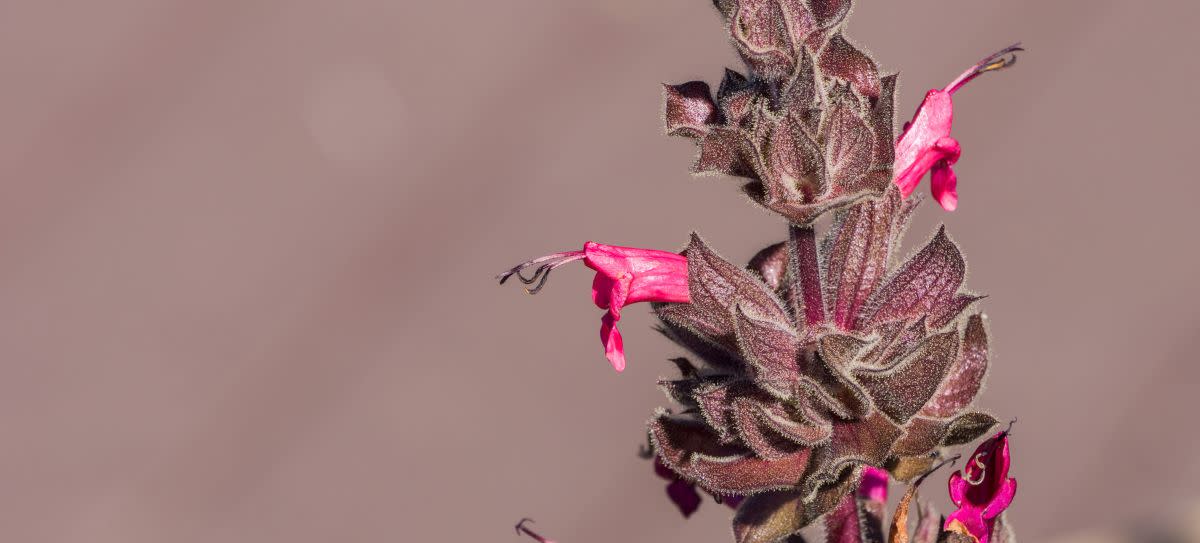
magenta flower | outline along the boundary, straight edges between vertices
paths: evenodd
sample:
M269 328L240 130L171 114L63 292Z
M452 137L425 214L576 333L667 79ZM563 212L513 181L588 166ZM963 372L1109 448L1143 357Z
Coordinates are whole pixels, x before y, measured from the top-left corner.
M956 175L952 168L959 158L961 150L958 142L950 136L953 117L952 95L968 82L984 73L1010 66L1015 63L1015 54L1008 57L1003 56L1021 50L1018 43L989 56L967 70L943 89L935 89L928 91L912 120L905 127L895 147L894 175L893 181L900 189L904 197L909 197L926 173L931 171L931 190L934 197L945 210L953 211L957 206Z
M663 463L659 457L654 456L654 469L657 476L670 482L666 489L668 497L677 507L685 518L691 516L698 508L702 500L696 484L685 480L680 477ZM736 509L743 499L743 496L727 496L720 498L713 494L720 502L731 508Z
M687 259L682 255L664 251L606 245L588 241L582 251L556 253L525 262L497 276L502 285L514 273L524 284L537 284L525 290L531 294L538 292L545 283L551 271L561 265L580 260L597 272L592 287L593 302L599 307L608 310L602 319L600 334L606 356L616 371L623 371L626 365L622 338L616 324L621 319L621 309L627 305L640 302L665 302L686 303L690 300L688 286ZM537 267L532 277L526 278L519 272L533 266Z
M882 469L870 466L865 466L863 472L858 492L859 497L872 501L881 502L886 502L887 498L889 478L888 472Z
M1013 501L1017 487L1017 480L1008 477L1010 461L1008 439L1009 431L1005 430L981 444L968 461L965 468L952 474L949 481L949 490L952 502L959 508L946 519L945 529L971 535L981 543L987 543L998 518Z

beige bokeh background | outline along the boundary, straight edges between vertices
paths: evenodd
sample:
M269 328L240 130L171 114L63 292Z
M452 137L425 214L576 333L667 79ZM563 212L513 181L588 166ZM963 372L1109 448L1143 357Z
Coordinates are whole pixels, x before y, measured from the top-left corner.
M416 1L138 0L51 2L16 0L0 5L0 202L0 535L8 542L134 542L515 541L510 525L527 515L560 541L728 541L728 510L708 503L686 523L673 510L648 465L634 455L650 410L666 402L652 384L678 352L654 333L646 308L631 308L623 324L630 365L615 375L602 357L586 269L562 269L537 298L493 284L492 274L522 259L595 241L678 249L695 229L729 258L744 259L784 234L782 224L739 197L734 182L688 176L691 145L661 136L659 82L719 78L722 66L737 64L707 0L614 0ZM914 245L944 221L969 258L971 288L986 292L996 357L982 404L1004 418L1019 417L1013 445L1020 492L1012 513L1025 541L1159 514L1200 495L1200 446L1194 415L1200 385L1196 221L1196 8L1187 2L860 2L849 31L888 70L903 69L900 107L906 117L927 88L941 85L984 54L1020 38L1030 50L1011 71L983 78L958 95L956 134L966 151L959 165L961 207L953 215L926 205L909 234Z

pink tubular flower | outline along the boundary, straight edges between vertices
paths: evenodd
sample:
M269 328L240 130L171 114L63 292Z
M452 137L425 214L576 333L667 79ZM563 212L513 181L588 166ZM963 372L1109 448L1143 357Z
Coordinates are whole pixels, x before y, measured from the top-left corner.
M1004 56L1022 50L1017 43L989 56L967 70L944 88L929 90L911 122L907 123L895 147L894 177L893 181L900 189L904 197L909 197L926 173L931 171L931 190L934 197L945 210L953 211L957 206L956 176L951 166L956 163L961 153L960 145L950 134L953 118L952 95L969 81L986 72L1005 68L1015 63L1015 55Z
M965 468L952 474L949 481L949 490L952 502L959 508L946 519L945 529L971 535L981 543L987 543L998 518L1013 501L1017 487L1016 479L1008 477L1010 461L1008 439L1009 431L1005 430L981 444L969 460Z
M606 356L616 371L623 371L625 364L622 336L616 326L621 317L621 310L624 306L639 302L665 302L686 303L690 300L688 288L687 261L683 255L664 251L606 245L588 241L583 250L557 253L525 262L497 276L501 284L514 274L525 284L538 284L525 290L531 294L539 292L552 270L567 263L580 260L597 272L592 287L594 304L609 311L602 317L601 336ZM537 267L532 277L526 278L519 272L533 266Z

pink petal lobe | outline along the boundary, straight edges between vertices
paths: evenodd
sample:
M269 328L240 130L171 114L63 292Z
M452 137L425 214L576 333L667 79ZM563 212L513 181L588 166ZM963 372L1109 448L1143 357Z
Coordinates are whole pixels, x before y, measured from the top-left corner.
M1009 478L1000 486L991 502L983 509L982 514L984 518L989 520L997 517L1013 503L1017 487L1017 482L1015 478Z
M954 211L957 206L958 197L956 189L957 181L956 175L952 168L945 160L935 165L931 171L931 190L934 197L945 211Z
M698 508L701 502L701 497L694 485L681 479L677 479L667 486L667 495L678 508L684 517L690 517Z
M594 278L592 286L592 298L596 306L602 309L608 309L611 305L611 296L615 286L615 282L612 277L601 273L597 273Z
M887 496L889 476L887 471L867 465L864 469L858 493L860 497L873 501L886 502Z
M626 363L623 347L623 339L616 325L617 320L611 311L602 316L602 324L600 332L601 338L605 348L605 354L615 371L620 372L624 370Z
M929 91L897 142L895 150L894 175L893 181L901 190L903 196L908 197L913 192L923 176L938 162L944 159L948 150L941 145L943 139L949 138L953 120L953 104L949 93L935 89Z
M954 472L949 479L948 487L951 501L956 507L963 507L967 489L967 483L962 477L960 472Z

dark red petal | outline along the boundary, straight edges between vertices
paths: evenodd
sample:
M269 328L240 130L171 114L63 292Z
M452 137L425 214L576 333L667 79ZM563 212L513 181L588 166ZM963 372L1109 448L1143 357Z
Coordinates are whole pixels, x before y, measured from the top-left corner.
M699 506L702 498L696 490L695 485L680 479L677 479L666 487L666 491L668 496L676 505L684 517L689 517L696 511Z

